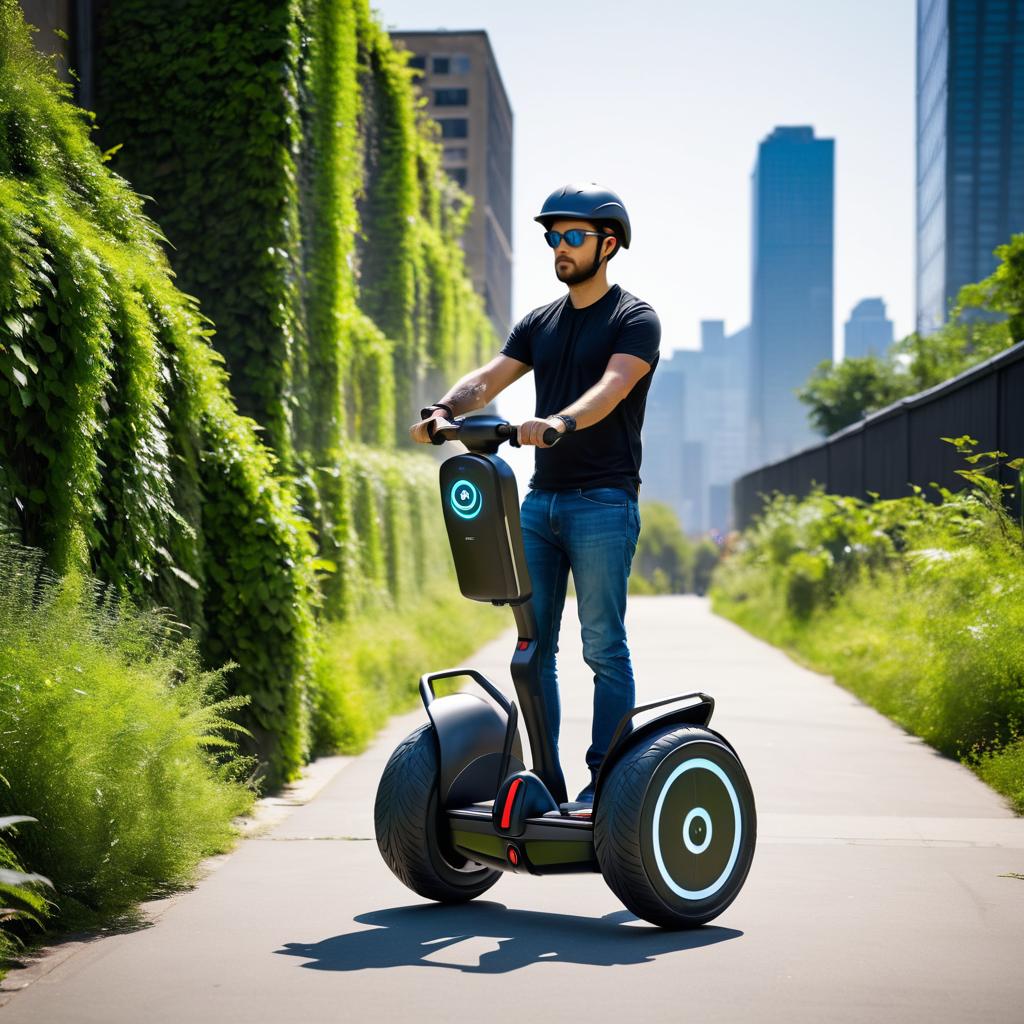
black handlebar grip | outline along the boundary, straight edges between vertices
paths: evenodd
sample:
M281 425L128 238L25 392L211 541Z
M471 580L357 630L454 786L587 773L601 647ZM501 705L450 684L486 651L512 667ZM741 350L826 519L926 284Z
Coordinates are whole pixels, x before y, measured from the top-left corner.
M563 434L555 428L551 427L546 429L542 437L543 442L545 445L552 446L560 440Z
M503 424L496 427L496 432L499 437L507 438L511 447L517 448L521 446L518 439L518 430L517 426L510 424Z
M427 421L427 427L428 437L433 445L440 445L444 444L446 439L437 433L437 423L436 418L432 418Z

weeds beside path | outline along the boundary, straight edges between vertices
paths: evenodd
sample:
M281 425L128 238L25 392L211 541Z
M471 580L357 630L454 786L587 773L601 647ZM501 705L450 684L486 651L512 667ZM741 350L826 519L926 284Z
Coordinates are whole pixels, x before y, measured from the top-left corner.
M961 759L1024 814L1024 545L1020 526L1001 508L1002 489L987 473L998 466L1002 452L968 456L970 489L954 494L943 490L941 504L927 502L920 490L905 499L871 502L817 492L804 499L776 496L715 576L713 609L821 671L941 751ZM954 439L965 455L972 450L967 438Z

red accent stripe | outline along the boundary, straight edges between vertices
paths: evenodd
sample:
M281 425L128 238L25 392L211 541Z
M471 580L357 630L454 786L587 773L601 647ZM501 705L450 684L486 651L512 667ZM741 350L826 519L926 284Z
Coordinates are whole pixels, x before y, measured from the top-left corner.
M507 796L502 815L501 824L501 828L508 828L510 824L510 818L513 804L517 790L522 783L522 778L517 778L512 782Z

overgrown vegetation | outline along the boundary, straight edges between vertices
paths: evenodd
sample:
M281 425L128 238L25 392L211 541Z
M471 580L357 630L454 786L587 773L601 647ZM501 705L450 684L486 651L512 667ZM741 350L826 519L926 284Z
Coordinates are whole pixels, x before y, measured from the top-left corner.
M141 213L142 202L121 178L109 172L88 136L85 116L68 102L68 89L55 78L50 63L34 51L16 3L0 2L0 267L0 494L21 542L43 549L53 570L92 573L140 604L167 606L201 646L208 665L237 661L231 687L254 698L243 714L275 779L294 773L309 747L303 712L312 656L314 585L310 528L297 511L294 487L279 477L275 458L257 439L256 425L236 413L219 358L209 345L210 327L189 297L176 289L160 245L159 229Z
M118 600L111 590L75 572L59 579L44 569L41 554L0 541L0 770L0 815L30 814L37 822L9 840L20 861L53 881L54 920L65 925L116 912L160 886L184 883L204 855L225 848L233 836L231 819L248 808L254 795L247 781L253 770L252 759L237 755L234 742L240 729L228 717L246 698L225 696L225 671L202 671L197 647L163 611L140 613Z
M0 979L4 976L6 962L23 947L22 933L29 929L37 932L50 912L50 904L45 894L53 886L49 879L37 873L26 872L4 837L5 832L16 836L19 827L37 819L23 815L7 815L0 817ZM0 785L6 785L6 781L0 776Z
M940 487L940 503L929 501L919 487L907 498L871 502L817 492L802 500L777 494L715 574L712 594L715 610L769 641L785 647L945 753L962 759L1024 814L1024 521L1015 521L1003 508L1004 489L994 478L1001 462L1019 475L1024 459L1009 460L1000 452L976 452L977 442L964 436L950 440L965 456L966 489L954 493Z
M156 5L115 0L102 11L98 57L100 120L109 151L102 155L89 139L92 115L74 108L47 60L34 52L15 0L0 0L0 275L0 487L20 541L43 549L53 570L90 572L142 606L165 605L199 645L204 665L238 664L227 678L232 692L252 698L240 715L271 784L293 776L312 750L316 616L350 623L397 606L426 581L451 576L437 542L432 460L387 451L431 373L454 375L495 345L480 298L473 293L457 239L469 206L441 169L438 145L418 106L405 62L362 0L230 3L211 27L203 4ZM142 200L112 166L154 199L161 228L144 216ZM165 229L173 245L169 261L163 250ZM235 400L259 422L237 414Z
M107 152L93 144L94 114L74 108L50 61L35 52L16 0L0 1L0 532L34 549L0 546L0 773L0 811L37 818L0 852L52 878L59 925L116 912L153 889L186 881L200 857L230 841L230 818L249 805L253 783L277 784L295 775L314 750L358 749L385 715L415 692L414 669L459 657L504 621L489 608L451 615L454 585L436 498L436 466L430 457L392 450L414 410L440 378L457 375L497 346L458 245L469 201L444 175L433 127L423 114L405 62L362 0L231 0L213 21L198 0L169 5L116 0L97 9L99 119ZM147 217L137 188L152 198L161 227Z
M821 362L798 395L808 407L811 424L826 436L901 398L918 393L951 378L1024 339L1024 234L1019 234L995 251L1000 263L989 278L961 289L947 324L925 337L915 333L896 343L884 357L873 356L845 359L842 363Z
M480 646L480 639L511 623L509 611L467 601L445 586L432 585L406 606L404 614L350 623L330 623L325 628L315 666L316 692L314 751L319 752L359 753L392 713L409 710L418 700L417 682L424 671L454 666Z
M710 538L704 538L695 542L685 534L673 509L662 502L644 502L641 507L642 528L629 579L630 593L638 594L706 593L714 566L719 559L719 548Z
M168 5L139 0L110 0L98 19L97 106L102 144L113 150L112 165L155 203L153 211L174 247L171 258L181 288L197 297L218 328L212 343L225 355L239 407L266 428L266 438L287 470L319 465L344 438L385 446L404 439L410 416L441 378L454 379L496 348L496 339L466 271L459 241L470 202L443 172L433 122L422 113L404 53L395 49L364 0L232 0L210 25L208 4L195 0Z

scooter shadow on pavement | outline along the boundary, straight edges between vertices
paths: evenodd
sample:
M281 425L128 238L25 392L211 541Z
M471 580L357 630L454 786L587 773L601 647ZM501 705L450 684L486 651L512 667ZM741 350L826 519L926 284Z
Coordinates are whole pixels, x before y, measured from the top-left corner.
M666 931L639 921L625 909L598 918L508 909L501 904L483 901L464 906L417 905L372 911L355 917L355 922L378 927L350 932L312 943L287 942L277 953L309 959L302 967L316 970L345 971L420 965L453 969L467 973L503 974L540 962L556 962L602 966L646 963L663 954L696 948L740 937L744 932L710 925L687 931ZM425 959L469 939L492 938L499 946L482 954L475 965L442 962L443 958Z

